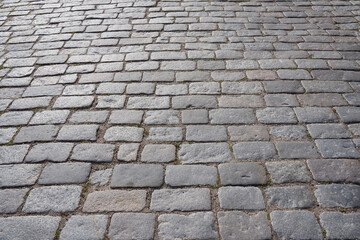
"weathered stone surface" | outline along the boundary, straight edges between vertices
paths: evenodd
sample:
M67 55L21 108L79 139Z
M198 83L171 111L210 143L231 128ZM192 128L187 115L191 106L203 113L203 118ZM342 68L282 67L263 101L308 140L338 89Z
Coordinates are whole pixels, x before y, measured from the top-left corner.
M274 183L285 183L306 182L310 182L311 180L310 172L308 171L304 162L300 161L284 161L282 162L269 162L265 163L266 167L270 174L271 178Z
M247 125L245 126L229 126L228 129L230 136L230 140L233 141L267 141L270 139L269 134L265 126L255 126Z
M28 189L3 189L5 190L0 190L0 200L1 204L0 207L0 213L16 213L19 208L23 203L24 199L25 196L28 191Z
M215 167L207 166L189 166L183 165L185 166L177 165L173 166L169 165L171 166L167 166L166 171L165 183L170 186L184 186L207 185L217 185L217 170Z
M324 158L358 158L360 157L360 153L358 151L355 147L351 140L345 139L317 139L319 140L315 140L315 142L321 154Z
M266 172L263 166L258 163L246 162L240 163L230 163L220 164L218 167L220 175L221 185L258 185L266 183Z
M15 128L8 128L4 129L0 129L0 144L6 144L10 142L13 138L15 134L17 131L17 129Z
M183 139L182 127L154 127L149 129L149 135L147 139L154 142L175 142L182 141Z
M82 186L51 186L47 187L41 187L31 190L29 195L26 201L22 211L26 213L38 213L61 212L65 212L74 211L78 207L80 199L80 195L82 190Z
M120 161L125 161L127 162L131 161L135 161L137 159L137 155L140 144L136 143L131 143L127 144L124 144L120 145L118 150L117 159Z
M306 138L306 128L302 126L272 126L274 127L270 127L270 134L274 137L279 138L283 140L300 140Z
M50 164L45 167L42 172L38 181L38 183L43 185L64 184L78 184L85 183L90 173L91 167L91 163L59 163L57 164Z
M153 239L154 232L155 228L155 215L151 213L115 213L112 218L109 230L109 235L110 239L141 239L148 240Z
M158 219L159 223L159 236L164 239L176 239L180 238L193 239L217 239L217 233L214 228L215 220L213 213L209 212L204 213L193 213L187 216L183 215L175 214L166 214L160 215Z
M247 215L246 213L238 211L232 211L230 212L218 212L217 216L219 223L220 235L222 239L237 240L271 239L271 232L270 225L267 219L265 212L260 212L255 215Z
M175 211L184 211L207 210L211 210L210 190L203 188L198 188L196 189L182 189L178 190L168 189L155 190L152 194L150 206L150 209L154 211L164 211L168 212Z
M0 168L0 186L3 187L13 187L28 186L33 185L36 181L39 175L42 168L40 164L21 164L17 165L1 165Z
M85 202L83 209L84 212L96 212L117 211L141 211L145 207L146 201L146 191L142 190L125 191L123 190L107 190L105 191L96 191L89 194Z
M146 144L141 154L141 161L146 162L171 162L175 160L175 154L176 148L174 145L168 144Z
M326 231L326 235L327 239L356 239L360 237L360 231L358 227L357 227L360 223L360 213L351 213L345 214L347 213L331 212L324 212L320 214L320 222Z
M240 142L242 143L238 143L233 146L235 158L239 159L250 160L266 160L275 159L276 157L276 152L274 147L272 143L268 142Z
M320 206L325 207L332 207L353 208L360 207L360 186L354 185L331 184L332 185L317 185L315 192L314 192L318 202L319 202Z
M265 205L263 197L261 192L259 188L253 187L221 187L218 192L218 195L220 203L220 207L225 210L260 210L265 209Z
M194 125L190 126L186 126L186 141L204 142L225 141L227 140L227 137L226 128L222 126Z
M83 143L85 144L80 144L76 145L73 151L73 153L71 157L72 160L80 161L99 162L111 162L113 159L113 157L115 146L110 144L99 144L95 143L91 144Z
M58 137L57 135L57 140L62 141L95 141L97 138L97 132L99 127L96 125L64 125L59 132Z
M265 194L269 197L268 203L272 206L276 206L279 208L309 208L313 206L314 206L314 201L310 192L305 186L293 186L289 187L276 187L268 188L265 190Z
M144 129L143 128L133 127L110 127L110 128L106 130L104 137L105 140L111 142L111 141L130 142L141 142L141 141L143 137L143 133Z
M213 124L251 124L256 122L256 118L251 109L217 109L215 110L210 110L209 113L210 122Z
M37 126L25 127L21 128L19 132L16 136L14 140L14 143L27 143L39 141L50 141L54 140L59 130L59 127L52 125L44 125L42 126Z
M27 154L29 147L29 145L16 145L14 146L4 146L0 147L0 164L19 163L21 163L24 159L26 154Z
M277 236L282 239L323 239L320 227L313 213L306 211L274 211L270 213L271 222L274 230Z
M28 162L41 162L45 161L58 162L63 162L67 160L73 147L73 143L46 143L42 144L38 144L33 147L31 149L26 157L25 161Z
M276 147L278 151L279 155L281 159L296 159L313 158L317 158L318 154L314 145L310 142L276 142Z
M89 179L91 184L96 185L94 184L99 184L101 186L106 185L109 181L112 174L112 170L110 167L109 169L101 170L96 171L92 173Z
M182 163L210 163L227 162L231 160L231 156L229 146L227 143L199 143L197 144L182 144L178 153L179 161Z

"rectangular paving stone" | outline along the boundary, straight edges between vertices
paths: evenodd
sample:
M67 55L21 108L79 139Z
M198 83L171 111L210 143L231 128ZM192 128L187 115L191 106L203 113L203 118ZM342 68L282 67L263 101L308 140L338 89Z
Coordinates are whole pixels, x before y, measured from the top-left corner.
M26 125L29 121L31 117L32 117L34 113L31 111L23 111L19 112L9 112L3 113L0 117L0 126L9 126Z
M97 137L97 133L99 126L95 125L64 125L60 130L58 136L57 135L57 140L62 141L96 141Z
M110 144L88 143L83 143L75 146L71 159L77 161L101 162L110 162L113 160L113 156L115 148L115 146Z
M43 110L45 111L37 112L36 112L34 117L32 119L29 124L31 125L50 124L61 124L66 122L66 120L70 113L70 111L66 110Z
M111 127L106 130L104 137L105 141L112 142L110 141L130 142L140 142L142 141L144 129L143 128L133 127Z
M55 162L65 162L68 158L73 147L73 143L41 143L43 144L38 144L32 147L28 154L27 155L25 161L28 162L42 162L46 161Z
M299 122L306 123L321 123L334 122L338 122L338 120L334 113L330 108L310 107L302 108L298 107L294 109L294 110L298 119L299 119Z
M191 124L204 123L208 123L208 114L207 110L200 109L198 110L183 110L181 113L181 117L183 125L184 124Z
M360 231L358 227L357 227L360 222L360 213L350 213L328 212L324 212L320 214L320 222L326 231L326 235L327 239L355 239L360 237Z
M193 213L189 215L171 214L163 214L158 217L159 225L159 233L158 233L161 238L168 239L186 238L187 239L216 239L218 236L215 230L215 219L213 213L209 212L203 213Z
M80 195L82 190L82 186L50 186L48 187L39 187L31 190L23 208L22 212L27 213L38 213L61 212L65 212L74 211L78 207L80 199Z
M83 208L83 212L91 212L124 211L131 212L140 211L145 208L146 200L146 190L134 190L130 191L120 190L106 190L104 191L97 191L90 193L87 197Z
M316 189L314 193L320 206L323 207L329 207L333 208L337 207L344 208L358 208L360 205L360 186L356 185L345 184L330 184L328 185L316 185Z
M263 107L264 105L264 101L262 96L254 95L247 95L233 96L223 95L218 98L219 103L219 107L224 108L248 108Z
M265 91L268 93L303 93L304 91L303 87L300 82L301 81L296 81L292 80L290 81L267 81L263 82Z
M0 144L6 144L10 142L13 138L17 131L17 129L15 128L6 128L4 129L0 129Z
M97 104L95 108L97 109L101 109L118 108L123 108L125 103L126 97L127 96L109 95L107 96L98 96L97 99Z
M229 94L259 94L263 92L263 90L262 86L260 82L223 82L221 85L222 89L222 93Z
M316 81L312 80L310 81L303 81L301 82L304 87L308 93L323 93L321 92L328 93L333 93L331 92L340 93L352 92L351 88L347 82L341 81Z
M267 141L270 139L269 134L265 126L257 126L247 125L245 126L230 126L228 127L228 131L230 135L230 140L233 141Z
M179 112L175 110L156 110L154 111L147 111L145 116L144 123L149 125L170 124L177 124L179 123L178 114Z
M247 239L251 240L260 239L271 239L272 236L269 222L268 221L265 212L260 212L253 215L249 215L243 212L238 211L224 212L217 212L217 217L219 222L219 226L220 236L224 239Z
M52 99L51 97L37 97L35 98L23 98L14 100L10 106L9 105L9 109L14 110L21 110L39 108L43 108L49 106Z
M24 199L25 196L28 191L28 189L3 189L5 190L0 190L0 199L1 203L0 210L1 213L16 213L19 208L23 203Z
M128 103L127 104L127 108L130 109L166 109L170 107L170 98L168 97L129 97Z
M298 98L300 102L303 106L318 107L325 107L330 106L328 107L335 106L341 106L348 105L348 104L345 100L340 94L334 93L318 93L316 94L312 94L298 95Z
M122 144L120 145L118 150L117 159L120 161L125 161L127 162L136 161L137 157L137 155L140 144L136 143L129 143L127 144Z
M268 142L241 142L234 145L233 144L233 148L234 154L236 159L249 160L265 160L276 159L277 157L275 149L272 143Z
M304 186L291 186L289 187L272 187L265 189L265 193L269 199L268 200L268 204L271 206L275 206L278 208L309 208L315 205L312 195L308 189Z
M168 189L154 190L151 198L150 209L153 211L169 212L174 211L184 211L207 210L211 210L210 190L203 188L198 188L196 189Z
M217 168L210 166L191 166L187 165L181 166L170 166L172 165L166 167L165 182L168 185L173 187L182 186L210 185L217 185Z
M52 125L43 125L41 126L35 126L25 127L21 128L14 140L14 143L27 143L41 141L50 141L54 140L59 130L59 127Z
M265 163L266 167L270 174L271 178L274 183L285 183L310 182L311 180L311 176L304 162L291 160L292 161L272 162L267 162Z
M198 143L194 144L182 144L178 152L179 161L186 164L189 163L208 163L227 162L231 160L231 157L229 145L226 143Z
M200 109L207 108L205 109L212 108L216 108L217 106L217 102L215 97L211 96L204 96L198 95L196 96L176 96L172 98L172 105L173 109Z
M138 239L149 240L153 239L155 228L155 215L151 213L115 213L111 219L111 223L109 229L109 235L110 239Z
M250 109L217 109L215 110L210 110L209 113L210 123L215 124L251 124L256 122L256 119L254 114L252 110Z
M276 142L275 144L279 154L280 159L301 159L316 158L319 156L313 143L309 142Z
M227 137L226 128L222 126L218 126L198 125L192 125L186 127L186 140L188 141L203 142L226 141Z
M253 187L221 187L218 192L218 196L220 203L221 209L228 210L260 210L265 209L265 205L263 197L259 188Z
M341 120L345 123L355 123L360 122L360 107L335 107L336 112L340 117Z
M360 157L360 153L358 151L355 147L353 143L350 139L318 139L314 141L319 149L320 154L325 158L358 158Z
M297 120L295 115L292 109L288 107L269 107L264 109L256 111L256 116L259 122L266 124L292 124L297 123Z
M114 124L139 124L141 123L144 112L143 111L127 110L115 110L117 111L112 111L112 112L109 119L109 123Z
M60 97L56 100L54 105L53 107L54 109L65 108L87 108L91 107L91 106L94 101L94 97L92 96L72 96L70 97Z
M112 176L110 186L111 188L122 187L159 187L163 184L163 180L164 174L163 166L154 164L121 164L115 166Z
M174 145L168 144L146 144L141 154L141 161L144 162L170 162L175 161L175 154L176 148Z
M266 173L264 167L258 163L248 162L242 162L240 163L230 163L220 164L218 167L220 176L221 184L224 185L260 185L266 183Z
M24 159L26 154L27 154L29 147L29 145L16 145L12 146L0 146L0 164L17 163L21 163Z
M61 217L45 216L15 216L17 217L0 218L0 230L4 236L10 236L14 239L53 239L60 223Z
M72 114L69 120L70 123L104 123L106 120L108 116L109 112L100 110L101 111L77 111Z
M350 132L346 129L345 125L339 124L308 124L307 127L312 138L316 139L317 138L351 138L351 136Z
M42 172L38 181L39 184L44 185L69 184L80 184L86 182L91 170L91 163L59 163L57 164L50 164L45 167Z
M175 141L173 142L178 142L183 140L183 136L182 129L181 127L151 127L149 131L149 135L147 139L154 142L162 142L162 141L166 142L170 142Z

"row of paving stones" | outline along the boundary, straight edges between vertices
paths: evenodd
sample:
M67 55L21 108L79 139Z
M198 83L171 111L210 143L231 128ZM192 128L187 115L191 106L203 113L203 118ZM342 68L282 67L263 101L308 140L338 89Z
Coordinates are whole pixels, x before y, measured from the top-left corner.
M323 239L326 235L327 239L355 239L360 235L356 225L360 220L360 214L354 213L324 212L320 214L320 224L324 227L323 232L313 213L308 211L274 211L267 215L264 211L249 215L239 211L231 211L225 212L221 211L216 214L219 225L219 235L214 227L215 217L212 212L206 212L192 213L188 215L174 214L162 214L158 216L152 213L117 213L113 214L110 221L108 215L74 215L70 217L60 234L57 230L60 222L60 217L42 216L12 217L0 219L0 227L3 236L13 236L20 239L26 238L35 239L52 239L54 235L62 239L103 239L107 230L107 226L110 222L108 233L109 239L153 239L155 231L155 221L159 221L157 236L162 239L174 239L178 238L195 239L218 239L220 235L224 239L236 239L240 236L244 239L271 239L270 219L274 231L281 239ZM25 229L19 233L18 228Z

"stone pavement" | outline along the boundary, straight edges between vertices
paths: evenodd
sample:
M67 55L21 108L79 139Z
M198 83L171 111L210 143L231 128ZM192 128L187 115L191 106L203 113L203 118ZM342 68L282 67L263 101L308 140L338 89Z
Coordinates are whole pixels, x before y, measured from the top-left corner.
M59 239L64 240L121 239L360 239L360 24L360 1L229 1L207 0L2 0L0 7L0 239Z

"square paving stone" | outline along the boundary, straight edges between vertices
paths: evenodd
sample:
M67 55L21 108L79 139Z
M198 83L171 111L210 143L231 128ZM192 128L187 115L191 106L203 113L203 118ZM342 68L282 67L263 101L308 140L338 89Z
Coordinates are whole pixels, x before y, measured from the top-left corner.
M186 129L186 140L188 141L203 142L226 141L227 141L227 137L226 128L222 126L213 126L203 125L201 126L195 125L191 126L187 126Z
M275 144L281 159L301 159L316 158L319 156L313 143L309 142L276 142Z
M1 146L0 149L0 164L17 163L21 163L24 159L26 154L27 154L29 147L29 145L16 145L14 146Z
M121 240L134 239L140 239L147 240L154 239L155 221L155 215L151 213L115 213L111 219L111 223L109 229L109 235L110 239L117 239Z
M97 137L97 133L99 126L95 125L64 125L60 130L58 135L57 140L62 141L96 141Z
M229 145L226 143L198 143L196 144L182 144L178 152L179 161L184 164L199 163L211 163L228 162L232 159Z
M233 146L234 154L236 159L251 160L268 160L277 158L275 149L272 143L268 142L240 142L242 143L238 143Z
M14 143L27 143L41 141L50 141L54 140L59 130L59 127L52 125L44 125L42 126L37 126L25 127L21 128L14 140Z
M170 162L175 161L175 154L176 148L174 145L168 144L146 144L141 154L141 161L144 162Z
M32 147L25 159L26 162L41 162L45 161L58 162L63 162L67 160L69 156L74 144L72 143L44 143L42 144L38 144Z
M358 227L360 224L360 213L351 213L345 214L347 213L331 212L324 212L320 214L320 223L324 228L326 232L326 239L360 239L360 228Z
M124 161L128 162L132 161L136 161L137 157L138 150L140 146L140 144L134 143L130 143L128 144L124 144L120 145L118 150L117 159L120 161Z
M21 240L32 239L40 239L49 240L53 239L60 223L61 217L43 216L18 216L16 217L0 218L0 238L5 239L17 239Z
M39 213L62 212L67 212L76 210L79 204L82 187L78 186L51 186L47 187L41 187L31 190L29 195L26 201L22 211L25 213Z
M292 186L288 187L273 187L265 189L265 193L269 199L267 203L271 206L275 206L278 208L309 208L315 205L312 195L309 190L304 186Z
M197 166L191 165L185 166L187 165L181 166L182 165L175 166L169 165L171 166L167 166L166 171L165 183L170 186L184 186L207 185L217 185L217 168L210 166Z
M130 142L140 142L142 141L144 129L143 128L133 127L111 127L106 130L104 137L105 141L112 142L110 141Z
M111 162L113 159L113 157L115 146L110 144L87 143L83 143L85 144L79 144L75 146L71 159L77 161L102 162Z
M307 169L305 163L301 161L283 161L281 162L269 162L265 163L266 167L270 174L271 178L274 183L280 183L278 184L285 183L308 182L310 182L311 181L311 177L310 173Z
M158 211L162 212L164 211L168 212L175 211L184 211L207 210L211 210L210 190L203 188L198 188L196 189L168 189L154 190L151 198L150 209L153 211Z
M315 180L321 182L335 182L356 183L360 184L360 162L357 160L349 160L345 159L343 160L307 160L308 166Z
M162 165L150 164L121 164L114 167L110 185L111 188L122 187L160 187L163 183L164 171Z
M259 188L253 187L221 187L218 192L218 196L220 203L221 209L228 210L260 210L265 209L265 205L263 197L261 192Z
M62 229L59 240L87 239L90 240L102 240L104 237L106 231L108 219L108 215L91 215L87 216L73 215L66 223L64 228Z
M360 186L347 184L346 185L340 184L332 184L328 185L317 185L315 192L314 192L318 202L321 207L331 207L352 208L356 208L360 207Z
M308 211L274 211L270 213L271 222L274 230L277 236L282 239L323 239L322 233L319 225L313 213Z
M118 211L140 211L145 208L146 200L146 190L134 190L130 191L120 190L107 190L105 191L97 191L90 193L87 197L83 208L83 212L97 212Z
M23 204L25 195L28 191L28 189L3 189L5 190L0 190L0 203L1 201L0 209L0 213L16 213L20 206Z
M240 163L230 163L220 164L218 167L220 175L221 185L257 185L266 184L266 172L264 167L258 163L246 162Z
M91 184L95 185L98 184L101 186L102 186L106 185L109 181L112 174L112 168L107 168L109 169L95 171L93 172L92 173L89 179Z
M158 219L159 223L159 236L164 239L178 239L182 238L187 239L217 239L218 235L214 228L215 223L215 219L213 213L209 212L203 213L193 213L189 215L171 214L166 214L160 215Z
M35 183L37 179L40 174L42 167L40 164L17 164L15 165L0 165L0 187L12 187L29 186L35 184Z
M315 142L323 158L360 158L360 154L356 148L355 148L354 144L351 140L347 139L317 139L319 140L315 140Z
M91 163L59 163L57 164L50 164L45 167L42 172L38 181L39 184L43 185L66 184L80 184L86 182L91 170Z
M218 212L217 216L218 218L220 232L220 236L224 239L233 240L249 240L272 239L270 226L265 212L260 212L254 215L249 215L243 212L237 211L232 211L230 212Z

